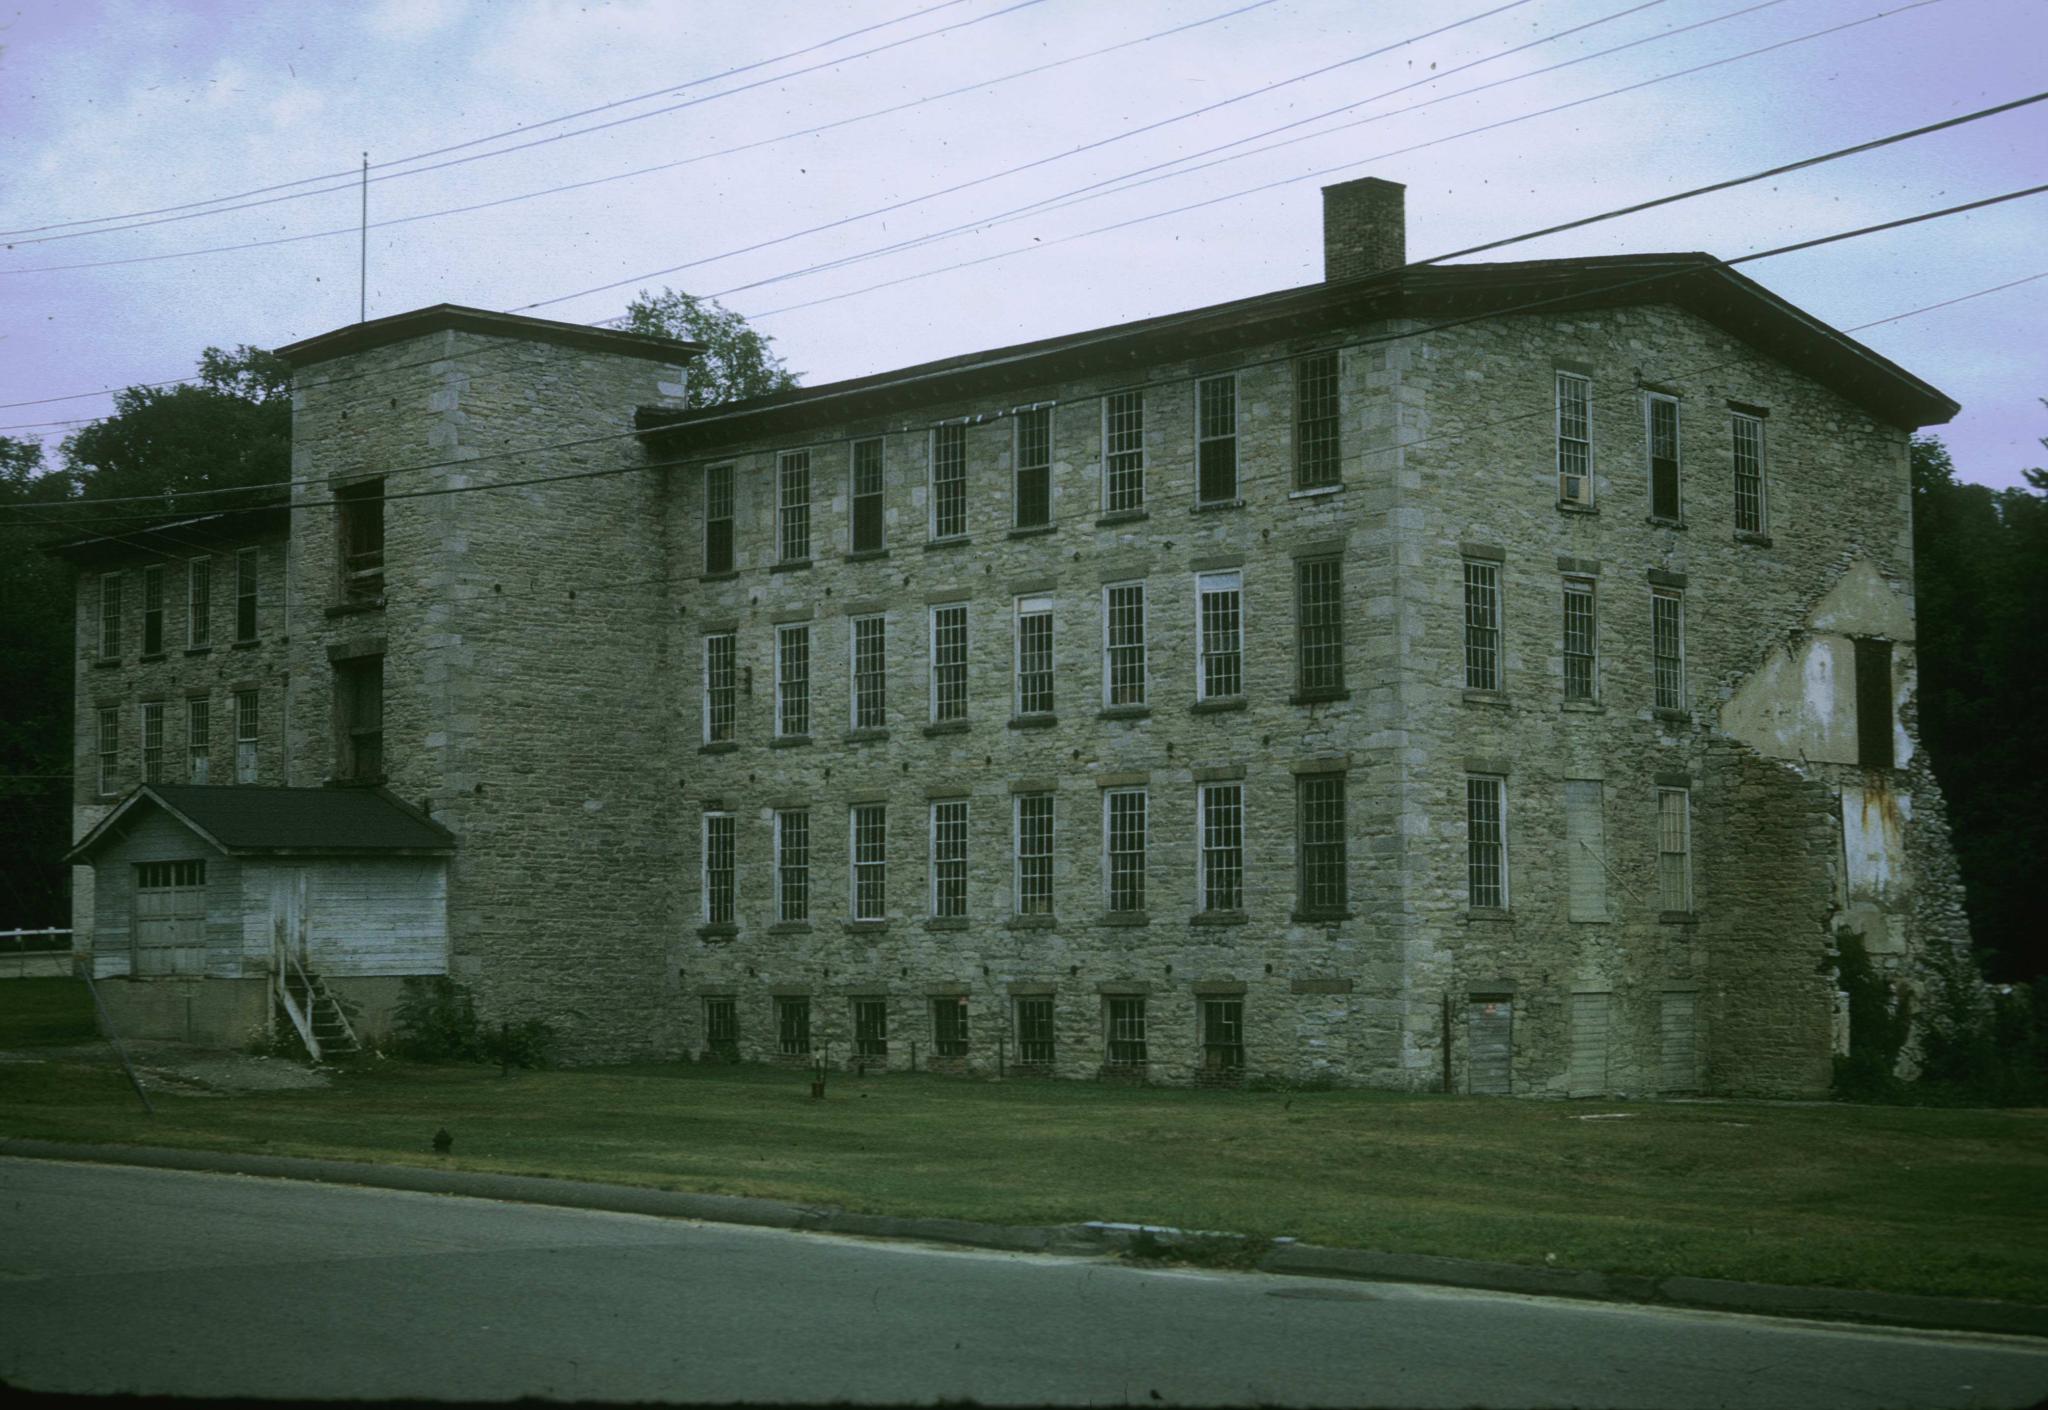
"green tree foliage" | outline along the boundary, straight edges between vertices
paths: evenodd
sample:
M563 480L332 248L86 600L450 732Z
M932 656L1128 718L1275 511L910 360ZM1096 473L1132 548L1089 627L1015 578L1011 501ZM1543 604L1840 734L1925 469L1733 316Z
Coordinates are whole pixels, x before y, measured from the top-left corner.
M799 379L771 349L773 339L752 329L743 317L717 303L666 288L657 296L642 290L628 305L624 331L704 343L706 351L691 365L685 402L692 409L752 398L797 388Z

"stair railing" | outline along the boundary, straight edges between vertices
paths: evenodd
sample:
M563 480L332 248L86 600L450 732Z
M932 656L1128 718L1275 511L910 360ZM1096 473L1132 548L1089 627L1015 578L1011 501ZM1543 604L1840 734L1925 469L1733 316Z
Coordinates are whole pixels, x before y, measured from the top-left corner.
M313 991L311 983L286 942L280 928L274 947L274 970L277 995L287 1015L313 1061L318 1062L321 1057L320 1046L312 1026ZM308 998L303 1012L292 994L288 976L293 969L297 972Z

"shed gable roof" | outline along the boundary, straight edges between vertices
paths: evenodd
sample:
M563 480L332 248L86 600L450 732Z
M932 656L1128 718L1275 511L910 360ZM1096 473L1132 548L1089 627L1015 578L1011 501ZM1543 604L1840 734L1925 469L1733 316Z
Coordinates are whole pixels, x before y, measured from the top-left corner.
M159 808L225 854L243 856L282 855L391 855L444 854L455 850L455 836L431 818L382 789L143 784L74 846L66 860L84 863L125 833L125 821L139 808Z

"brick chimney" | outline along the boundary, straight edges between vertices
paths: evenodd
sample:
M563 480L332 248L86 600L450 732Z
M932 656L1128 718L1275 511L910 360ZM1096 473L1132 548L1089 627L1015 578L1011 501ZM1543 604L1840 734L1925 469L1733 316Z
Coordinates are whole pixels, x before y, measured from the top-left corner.
M1365 276L1405 265L1405 185L1373 177L1368 177L1322 188L1326 283Z

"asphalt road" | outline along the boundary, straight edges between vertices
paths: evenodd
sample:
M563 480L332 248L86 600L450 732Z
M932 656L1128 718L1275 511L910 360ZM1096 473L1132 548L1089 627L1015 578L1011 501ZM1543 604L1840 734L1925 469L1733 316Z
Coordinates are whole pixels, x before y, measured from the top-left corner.
M2048 1344L1998 1337L1910 1333L1414 1287L1242 1274L1145 1270L1096 1259L1000 1254L416 1194L192 1173L0 1159L0 1379L16 1387L65 1392L304 1398L519 1399L1099 1403L1890 1407L2028 1406L2048 1395Z

